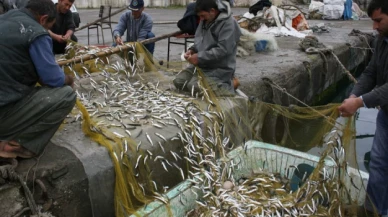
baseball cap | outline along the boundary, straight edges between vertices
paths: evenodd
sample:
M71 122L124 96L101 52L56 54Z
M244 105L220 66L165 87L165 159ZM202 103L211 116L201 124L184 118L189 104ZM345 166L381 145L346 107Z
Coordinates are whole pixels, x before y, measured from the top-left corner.
M136 11L142 8L143 6L144 8L144 1L142 0L131 0L131 2L129 6L128 7L129 11L130 10Z

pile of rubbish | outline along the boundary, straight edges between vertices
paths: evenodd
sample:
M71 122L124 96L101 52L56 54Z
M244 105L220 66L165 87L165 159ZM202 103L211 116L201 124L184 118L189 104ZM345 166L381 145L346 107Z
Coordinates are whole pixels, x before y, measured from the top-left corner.
M292 36L300 38L304 38L304 37L312 32L309 27L309 25L304 14L301 9L296 6L292 5L274 5L267 0L261 0L249 8L249 12L247 12L243 15L239 17L236 17L241 28L248 30L250 32L256 33L269 34L275 36Z
M281 0L272 1L266 0L260 0L249 8L249 12L239 16L234 16L239 24L242 32L242 36L239 43L237 56L250 56L253 52L270 51L278 50L278 46L275 37L284 36L291 36L303 39L307 36L317 33L329 33L331 28L323 23L312 25L308 25L307 19L316 19L337 20L341 19L348 20L357 20L368 17L366 13L360 9L358 5L351 0L326 0L316 1L312 0L308 8L301 8L295 5L287 5Z
M340 19L349 20L358 20L361 18L366 18L368 17L366 13L360 9L359 5L351 0L330 0L316 1L312 0L309 6L309 19L323 19L336 20Z

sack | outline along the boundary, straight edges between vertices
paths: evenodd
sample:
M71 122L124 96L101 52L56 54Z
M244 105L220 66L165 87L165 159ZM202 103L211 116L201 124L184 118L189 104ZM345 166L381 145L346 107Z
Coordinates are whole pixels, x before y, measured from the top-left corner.
M190 35L195 35L196 30L198 26L197 20L197 16L195 15L187 17L186 17L179 20L177 25L180 30L184 33L186 33Z
M344 20L347 20L352 19L352 0L346 0L345 5L345 7L343 15Z
M325 0L322 2L326 5L344 5L344 4L346 0Z
M309 12L319 11L317 12L322 13L323 13L323 9L324 5L322 2L316 1L311 1L311 4L309 6Z
M262 9L265 7L271 7L272 5L272 3L268 0L260 0L260 1L256 3L249 8L249 13L251 13L255 15L256 16L258 11L264 10Z
M344 5L340 6L341 5L325 5L324 8L324 19L340 19L342 17L345 7Z

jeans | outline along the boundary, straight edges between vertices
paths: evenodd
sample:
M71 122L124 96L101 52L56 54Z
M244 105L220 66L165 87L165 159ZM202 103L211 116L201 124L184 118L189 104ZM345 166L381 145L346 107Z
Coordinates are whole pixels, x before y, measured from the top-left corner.
M155 42L153 43L145 44L144 46L146 47L148 51L152 54L154 53L155 46ZM150 32L148 32L146 39L153 38L155 37L154 33Z
M146 44L144 45L147 50L152 54L154 53L155 46L155 42L153 43ZM151 32L148 32L147 37L146 35L146 39L152 38L155 37L155 34ZM115 41L112 45L114 48L116 45Z
M368 210L373 211L377 211L381 215L386 215L388 207L388 144L388 115L382 109L378 113L376 123L376 130L371 152L371 158L369 166L370 168L369 175L369 179L367 187L367 192L368 196L366 197L365 206Z

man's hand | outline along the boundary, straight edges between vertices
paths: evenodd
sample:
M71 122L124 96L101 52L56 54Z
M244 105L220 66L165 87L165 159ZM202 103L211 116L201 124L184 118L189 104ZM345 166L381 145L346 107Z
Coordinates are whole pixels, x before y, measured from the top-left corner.
M192 54L187 60L188 62L194 65L198 65L198 54L196 53L194 54Z
M116 36L115 39L116 44L119 45L123 45L123 42L120 36Z
M350 98L357 98L357 96L353 94L348 97Z
M54 37L54 41L55 40L60 43L64 43L67 41L62 37L64 36L59 35L55 35Z
M340 113L341 116L345 117L349 117L353 115L359 108L364 106L363 104L363 100L360 98L353 95L352 95L347 99L345 99L341 106L338 107L338 109Z
M184 58L187 60L194 52L193 50L189 50L184 54Z
M74 78L70 75L65 75L65 83L63 84L67 85L71 86L74 90Z
M65 41L70 40L72 35L74 32L74 31L70 29L68 30L67 30L65 35L62 36L62 39Z
M66 35L68 34L64 35L63 34L62 38L65 42L66 41L70 39L71 35Z
M50 30L48 30L50 37L54 40L60 43L64 43L67 41L65 40L64 40L62 35L59 35L54 33Z

